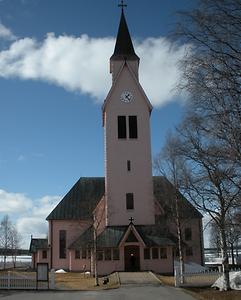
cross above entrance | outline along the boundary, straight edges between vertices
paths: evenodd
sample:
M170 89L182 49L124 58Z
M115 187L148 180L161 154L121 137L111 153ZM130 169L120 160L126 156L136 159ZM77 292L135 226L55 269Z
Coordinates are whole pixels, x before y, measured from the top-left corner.
M134 218L132 217L129 218L130 224L133 224Z

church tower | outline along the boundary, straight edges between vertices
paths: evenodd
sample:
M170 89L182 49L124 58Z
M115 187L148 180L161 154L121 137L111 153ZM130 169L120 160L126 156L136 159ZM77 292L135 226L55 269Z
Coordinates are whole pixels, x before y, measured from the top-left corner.
M114 52L110 59L110 72L112 75L112 86L103 105L103 124L105 132L105 186L106 208L106 226L123 225L127 225L130 223L129 219L133 217L135 225L146 225L155 224L154 209L151 150L150 133L150 116L152 107L139 82L139 58L136 54L134 49L122 7L120 22Z

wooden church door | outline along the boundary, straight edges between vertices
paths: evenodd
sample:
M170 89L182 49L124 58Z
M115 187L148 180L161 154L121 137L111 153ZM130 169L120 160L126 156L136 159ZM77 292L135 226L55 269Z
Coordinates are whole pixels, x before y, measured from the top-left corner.
M139 246L133 245L129 245L131 246L125 246L124 250L125 258L125 271L131 271L129 272L138 271L140 270L140 250Z

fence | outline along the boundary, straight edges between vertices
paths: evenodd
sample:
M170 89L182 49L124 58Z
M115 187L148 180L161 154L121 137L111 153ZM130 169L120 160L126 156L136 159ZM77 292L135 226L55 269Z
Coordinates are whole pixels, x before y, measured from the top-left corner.
M179 268L175 268L175 286L178 287L204 287L211 286L221 275L222 277L222 272L218 271L205 271L194 273L188 273L184 272L183 277L181 276ZM230 270L230 272L233 271L239 271L241 270L237 268L234 270Z
M51 289L55 289L55 276L54 272L50 272L50 279L49 283L47 282L37 282L36 277L36 273L34 272L28 273L28 274L20 272L14 272L8 271L8 272L0 274L0 289L22 289L26 290L41 289L46 289L50 288Z

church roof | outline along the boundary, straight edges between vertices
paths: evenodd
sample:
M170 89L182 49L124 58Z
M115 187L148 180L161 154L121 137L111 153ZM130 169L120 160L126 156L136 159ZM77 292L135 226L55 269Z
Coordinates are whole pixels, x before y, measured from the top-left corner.
M47 249L48 247L48 240L46 239L36 238L32 238L31 240L29 252L31 253L35 253L38 249Z
M151 225L133 225L141 237L146 246L150 247L161 246L174 246L177 244L177 240L175 236L165 230L162 229L161 226ZM114 247L118 247L120 244L129 226L107 226L104 230L97 238L97 248ZM91 227L81 235L69 247L69 249L78 249L82 247L91 247L93 243L93 228Z
M123 10L122 9L118 32L116 40L116 44L115 46L114 53L111 58L111 60L117 60L121 59L128 60L139 60L139 57L136 55L128 28Z
M64 197L49 215L48 214L47 220L88 220L92 218L92 212L103 195L105 187L104 182L104 177L90 177L88 178L84 177L79 179L71 189Z
M156 199L160 204L163 209L167 215L172 214L175 209L175 196L177 192L177 194L180 201L178 203L179 213L181 218L202 218L202 214L182 195L179 191L176 191L175 187L166 178L162 176L154 176L153 179L154 190L154 194Z
M104 194L105 190L105 181L104 177L91 177L87 178L85 177L79 179L76 183L47 217L47 220L88 220L92 218L92 212ZM174 196L176 192L173 186L165 177L159 176L154 176L153 178L154 196L166 213L170 213L175 204L174 200ZM180 211L180 216L184 218L202 218L202 216L194 206L180 193L179 193L181 201L179 205Z

